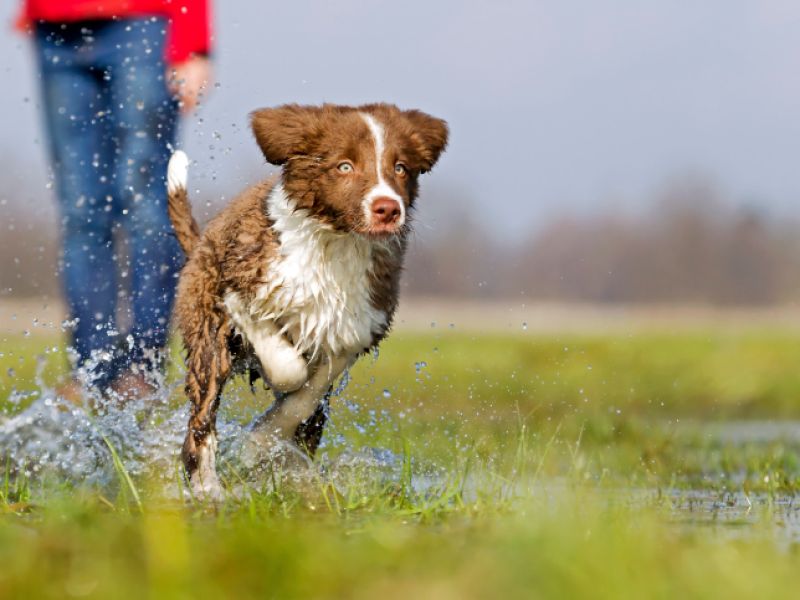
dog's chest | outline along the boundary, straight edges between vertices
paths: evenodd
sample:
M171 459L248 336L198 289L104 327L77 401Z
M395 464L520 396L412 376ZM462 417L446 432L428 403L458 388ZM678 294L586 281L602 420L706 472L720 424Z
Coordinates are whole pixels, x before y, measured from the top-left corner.
M333 232L301 210L294 210L280 188L275 189L268 200L268 207L279 242L278 253L270 258L263 282L256 291L249 312L256 323L262 319L270 319L281 326L301 352L312 354L324 353L335 354L361 352L372 344L375 334L385 330L388 317L386 311L374 306L372 299L373 262L376 252L386 251L361 236Z
M386 313L372 306L370 278L372 262L372 251L369 245L348 236L328 239L307 240L301 249L293 245L288 248L282 248L283 252L268 270L267 280L256 293L256 302L275 315L277 323L283 326L300 351L313 353L320 351L335 353L361 351L371 345L374 334L386 325Z

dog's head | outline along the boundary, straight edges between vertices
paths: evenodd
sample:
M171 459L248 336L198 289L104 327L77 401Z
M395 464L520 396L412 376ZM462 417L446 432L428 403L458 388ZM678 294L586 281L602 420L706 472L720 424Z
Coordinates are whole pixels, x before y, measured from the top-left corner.
M432 168L447 144L448 130L445 122L416 110L403 111L389 104L372 104L358 107L324 105L320 107L289 105L255 111L251 116L254 134L268 162L283 166L283 182L285 190L297 205L337 230L378 237L390 236L402 232L418 191L418 177Z

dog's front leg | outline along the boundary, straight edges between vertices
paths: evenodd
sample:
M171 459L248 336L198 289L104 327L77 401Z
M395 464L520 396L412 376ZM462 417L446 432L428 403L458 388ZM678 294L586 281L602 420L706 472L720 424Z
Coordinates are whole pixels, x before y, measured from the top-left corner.
M258 358L267 382L273 391L282 393L296 391L308 380L309 374L308 365L302 355L281 331L280 327L271 319L254 319L237 294L231 293L226 296L225 305L238 330L242 333Z
M275 403L263 414L255 419L251 426L248 438L243 449L243 459L246 464L255 464L259 456L277 443L286 443L291 444L297 430L300 425L314 415L321 402L335 380L356 357L349 355L343 355L321 360L314 369L308 381L299 390L277 397Z

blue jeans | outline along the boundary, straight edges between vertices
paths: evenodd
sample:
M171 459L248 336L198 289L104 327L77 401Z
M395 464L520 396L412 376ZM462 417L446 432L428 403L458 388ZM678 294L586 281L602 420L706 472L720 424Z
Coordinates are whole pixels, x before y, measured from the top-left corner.
M35 36L41 75L42 101L60 210L63 245L63 280L72 320L72 347L81 365L89 364L97 383L107 383L134 363L148 363L149 358L165 346L177 275L182 257L167 214L165 180L167 164L176 133L177 105L167 90L163 57L165 21L155 18L90 21L65 24L38 23ZM117 329L118 302L129 308L129 331L123 336ZM126 238L129 258L125 260L117 248L121 233Z

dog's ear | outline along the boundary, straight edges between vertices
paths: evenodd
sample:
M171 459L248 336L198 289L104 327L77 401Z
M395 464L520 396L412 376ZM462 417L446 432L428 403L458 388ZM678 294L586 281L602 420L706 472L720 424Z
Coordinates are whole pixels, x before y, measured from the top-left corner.
M303 154L307 151L307 141L312 136L319 121L319 109L315 107L308 107L295 104L290 104L274 108L269 108L257 110L251 113L251 126L257 142L269 163L276 165L283 165L292 155Z
M436 118L417 110L402 111L404 116L414 128L411 137L420 159L422 173L429 171L437 161L440 155L447 145L449 132L447 123L443 120Z

